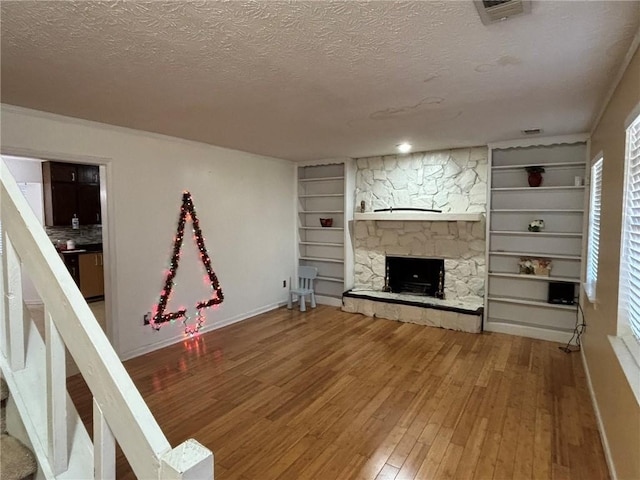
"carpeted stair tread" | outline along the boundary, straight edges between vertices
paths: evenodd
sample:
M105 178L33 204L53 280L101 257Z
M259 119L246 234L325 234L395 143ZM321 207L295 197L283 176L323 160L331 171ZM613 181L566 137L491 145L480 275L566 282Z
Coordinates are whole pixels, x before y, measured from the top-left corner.
M36 471L37 465L34 454L25 446L15 438L3 433L0 437L0 480L21 480L27 478L31 478Z
M8 398L9 394L9 390L4 378L0 377L0 402L5 400Z
M0 434L5 433L6 429L6 415L5 406L6 400L9 396L9 392L8 387L4 379L5 378L0 377Z

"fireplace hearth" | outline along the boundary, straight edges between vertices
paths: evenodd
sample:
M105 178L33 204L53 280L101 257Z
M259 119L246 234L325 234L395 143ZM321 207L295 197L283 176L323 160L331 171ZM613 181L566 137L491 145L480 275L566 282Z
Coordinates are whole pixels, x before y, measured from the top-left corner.
M439 298L444 298L443 288L444 286L444 259L438 258L428 258L409 256L386 256L385 261L386 266L385 287L386 291L394 293L401 293Z

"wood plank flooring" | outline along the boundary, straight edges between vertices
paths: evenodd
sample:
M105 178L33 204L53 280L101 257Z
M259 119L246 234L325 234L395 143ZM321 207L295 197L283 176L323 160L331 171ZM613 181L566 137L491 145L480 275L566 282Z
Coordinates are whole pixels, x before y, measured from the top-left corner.
M304 313L279 309L124 363L172 446L193 437L215 452L215 480L322 479L404 480L417 479L605 479L609 477L579 353L565 354L553 343L499 334L468 334L346 313L332 307L322 306ZM83 380L77 376L68 379L69 390L86 425L91 426L91 396ZM134 478L124 457L118 454L117 478Z

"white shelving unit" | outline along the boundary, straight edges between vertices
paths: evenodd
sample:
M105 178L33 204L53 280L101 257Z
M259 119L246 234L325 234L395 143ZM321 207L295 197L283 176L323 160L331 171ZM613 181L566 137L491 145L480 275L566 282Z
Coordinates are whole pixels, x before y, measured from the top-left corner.
M583 274L582 259L585 212L585 185L587 158L586 135L524 142L508 142L490 145L490 189L487 228L487 264L484 330L502 332L567 343L576 325L577 305L548 303L549 283L562 282L573 284L574 296L578 297L580 293L579 285ZM522 257L551 259L551 271L549 276L520 274L519 263ZM543 184L537 188L528 186L526 166L544 166ZM535 219L543 219L546 227L540 232L528 232L528 224ZM575 177L580 177L584 182L576 186Z
M343 292L353 287L353 251L351 231L355 185L355 166L351 159L337 159L320 162L299 164L297 168L298 224L298 255L299 265L306 265L318 268L319 275L314 284L318 303L340 306ZM333 227L321 227L320 218L333 218Z

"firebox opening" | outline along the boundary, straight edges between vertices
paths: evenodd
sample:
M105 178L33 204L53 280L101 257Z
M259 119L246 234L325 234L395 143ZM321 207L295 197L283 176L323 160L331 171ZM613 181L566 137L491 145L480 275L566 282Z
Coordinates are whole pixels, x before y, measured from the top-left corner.
M395 256L386 256L386 270L385 285L387 290L396 293L404 293L418 295L429 296L439 298L444 298L444 259L415 257Z

